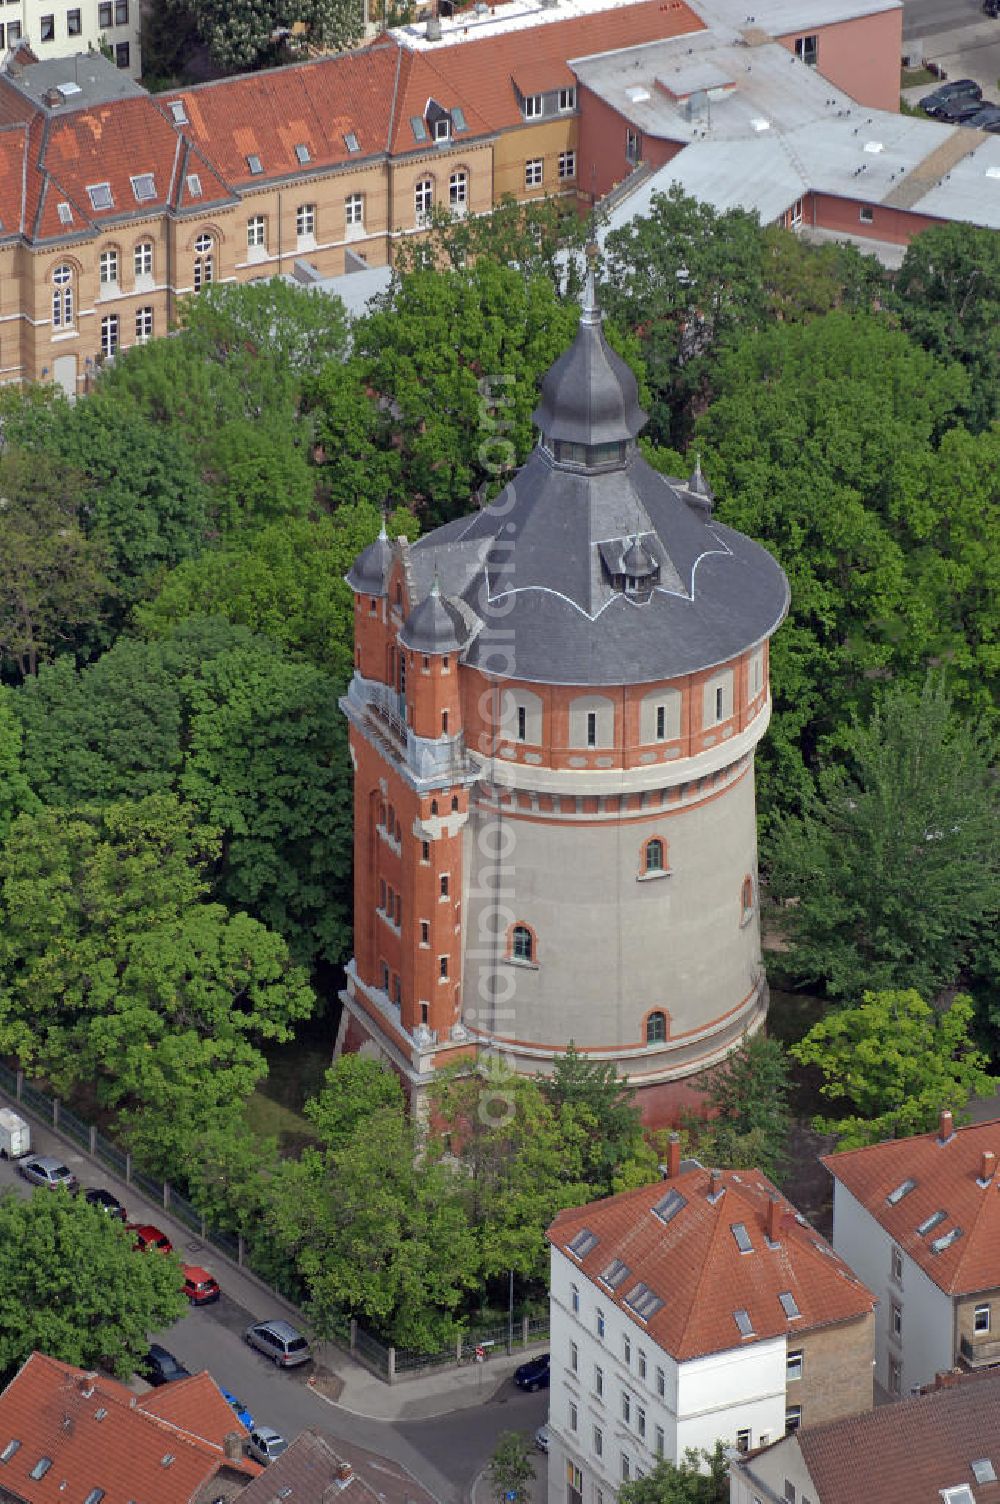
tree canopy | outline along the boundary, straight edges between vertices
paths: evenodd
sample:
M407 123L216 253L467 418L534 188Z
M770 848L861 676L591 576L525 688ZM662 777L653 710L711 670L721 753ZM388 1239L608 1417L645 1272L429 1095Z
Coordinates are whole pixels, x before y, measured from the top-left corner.
M725 1458L723 1445L720 1441L711 1453L696 1449L688 1449L679 1465L662 1457L650 1473L623 1484L618 1493L620 1504L728 1504L729 1496L728 1466Z

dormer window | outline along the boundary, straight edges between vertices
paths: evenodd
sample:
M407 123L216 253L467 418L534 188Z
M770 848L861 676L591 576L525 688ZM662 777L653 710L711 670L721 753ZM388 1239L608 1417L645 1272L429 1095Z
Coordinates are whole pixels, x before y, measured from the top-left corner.
M577 442L556 439L550 446L550 451L557 463L585 466L589 468L623 463L633 445L617 441L588 445Z
M541 93L524 96L522 102L522 108L525 119L539 118L543 113L544 105L544 97Z
M434 140L438 142L449 141L451 133L451 122L447 117L434 121Z
M444 143L451 139L453 122L451 113L447 110L434 99L429 99L425 109L424 116L430 136L436 143Z

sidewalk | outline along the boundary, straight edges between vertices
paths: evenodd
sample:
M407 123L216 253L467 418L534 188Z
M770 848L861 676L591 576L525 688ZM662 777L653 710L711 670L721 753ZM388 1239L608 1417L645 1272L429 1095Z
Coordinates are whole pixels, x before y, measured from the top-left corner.
M425 1419L484 1404L490 1401L519 1364L539 1348L519 1349L514 1355L494 1355L483 1363L444 1369L388 1384L353 1359L350 1354L334 1344L320 1344L316 1350L316 1367L339 1380L337 1397L326 1402L355 1416L384 1421ZM303 1313L250 1271L243 1268L152 1201L86 1154L74 1141L65 1138L8 1094L0 1091L0 1105L10 1104L30 1122L34 1152L58 1154L77 1176L84 1188L103 1184L124 1204L131 1221L150 1222L166 1232L183 1262L203 1265L216 1275L225 1295L247 1313L247 1323L277 1315L303 1326ZM6 1165L6 1173L14 1176L13 1166Z

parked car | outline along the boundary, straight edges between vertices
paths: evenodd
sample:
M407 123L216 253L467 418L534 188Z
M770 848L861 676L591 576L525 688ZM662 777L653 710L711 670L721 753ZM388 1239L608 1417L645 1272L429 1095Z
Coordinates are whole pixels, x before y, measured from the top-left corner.
M308 1342L291 1324L283 1320L271 1320L251 1325L245 1332L245 1341L271 1359L278 1367L291 1367L308 1361L313 1357Z
M534 1439L536 1448L543 1453L548 1454L550 1439L548 1424L545 1424L536 1429Z
M191 1376L189 1371L167 1350L158 1344L151 1344L146 1357L142 1362L140 1371L150 1384L156 1387Z
M940 123L957 124L966 124L983 109L990 107L990 102L968 96L958 96L942 104L935 117Z
M247 1451L250 1457L265 1466L281 1455L288 1448L288 1443L282 1435L271 1427L260 1426L252 1431L247 1443Z
M919 100L920 107L930 116L937 117L942 107L950 100L961 97L981 99L983 89L972 79L962 79L945 83Z
M231 1392L219 1385L220 1391L226 1401L231 1407L240 1423L249 1431L254 1431L254 1417L247 1407Z
M986 15L995 18L1000 17L1000 0L984 0L983 10Z
M0 1113L0 1158L18 1159L29 1153L31 1146L29 1125L22 1117L10 1108L1 1108Z
M530 1392L534 1392L542 1388L548 1388L550 1383L550 1354L545 1354L528 1361L517 1368L514 1373L514 1382L516 1386Z
M138 1224L128 1223L128 1230L132 1232L136 1249L145 1252L153 1250L168 1254L172 1252L172 1244L165 1234L153 1224Z
M126 1211L124 1207L112 1193L104 1188L92 1188L85 1191L84 1198L87 1203L102 1210L109 1216L124 1223L126 1222Z
M62 1188L71 1191L77 1191L79 1184L78 1179L61 1160L56 1157L47 1155L31 1155L18 1164L19 1173L32 1184L44 1186L50 1189Z
M221 1290L215 1278L206 1270L198 1266L183 1265L184 1284L183 1289L191 1304L198 1306L214 1302L220 1298Z
M966 121L964 123L970 126L993 133L1000 132L1000 106L993 104L981 104L980 110Z

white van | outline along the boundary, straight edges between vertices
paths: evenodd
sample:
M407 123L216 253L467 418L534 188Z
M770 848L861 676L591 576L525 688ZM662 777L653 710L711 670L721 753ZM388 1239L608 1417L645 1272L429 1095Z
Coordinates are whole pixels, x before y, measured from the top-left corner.
M10 1108L1 1108L0 1113L0 1158L18 1159L29 1153L31 1148L30 1129L28 1123Z

